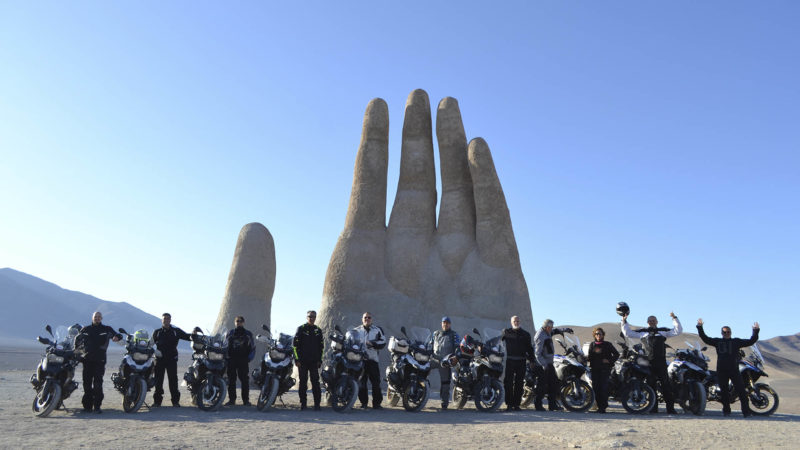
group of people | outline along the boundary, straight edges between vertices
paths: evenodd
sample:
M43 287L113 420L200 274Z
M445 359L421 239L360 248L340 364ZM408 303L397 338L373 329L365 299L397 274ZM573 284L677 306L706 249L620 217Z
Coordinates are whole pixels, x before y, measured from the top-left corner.
M543 400L547 398L549 411L561 409L556 403L559 387L553 363L555 353L553 335L574 332L569 328L555 328L553 320L547 319L533 337L520 326L520 318L514 315L510 321L511 327L504 329L501 338L506 347L504 384L507 411L520 410L527 362L536 365L538 380L534 401L536 411L545 411ZM672 328L659 328L657 317L649 316L647 320L648 327L633 330L627 321L629 309L620 310L622 334L629 339L642 339L651 370L648 384L655 389L660 381L667 414L675 414L674 399L667 374L666 339L681 334L683 329L677 316L671 312ZM79 335L85 352L83 357L84 411L100 413L103 397L102 384L109 340L118 341L122 337L102 321L102 313L94 312L91 324L82 328ZM294 355L300 378L298 392L302 411L307 409L307 386L310 378L314 410L319 410L321 400L320 373L324 352L324 333L316 324L316 311L307 311L306 323L298 327L294 337ZM153 406L160 407L164 396L163 381L166 372L173 407L181 406L177 375L178 345L180 340L190 340L190 335L171 324L171 314L163 313L162 326L153 333L153 340L160 353L156 356ZM742 378L738 369L739 349L752 345L757 341L760 328L756 321L750 339L731 338L731 327L722 327L722 338L710 338L704 332L702 319L698 319L697 328L700 338L707 344L715 347L717 354L717 372L721 387L732 383L741 401L742 414L746 417L751 414ZM254 334L244 328L245 318L237 315L234 328L227 333L228 351L229 406L236 402L236 379L240 380L242 403L249 406L249 363L255 352ZM382 328L373 324L372 313L365 312L358 330L365 340L367 358L360 381L359 398L362 408L366 409L369 401L367 383L372 387L372 408L380 411L382 398L379 353L386 345L386 336ZM587 355L598 413L605 413L608 406L608 383L612 367L620 355L612 343L605 341L605 331L599 326L593 330L593 338ZM441 328L432 334L433 361L441 361L458 350L462 338L452 329L452 320L446 315L441 321ZM452 368L439 364L441 409L447 410L450 399ZM728 389L721 389L724 416L731 415ZM656 401L651 412L656 413L659 407Z

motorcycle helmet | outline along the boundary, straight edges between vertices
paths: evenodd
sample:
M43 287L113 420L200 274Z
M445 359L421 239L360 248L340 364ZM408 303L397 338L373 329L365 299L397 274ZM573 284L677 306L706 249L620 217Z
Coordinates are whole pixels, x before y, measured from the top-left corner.
M462 353L466 355L470 355L470 356L474 354L475 344L475 339L468 335L465 335L460 344L460 349Z
M625 302L618 302L616 306L616 311L618 315L622 316L629 315L630 311L630 309L627 303Z

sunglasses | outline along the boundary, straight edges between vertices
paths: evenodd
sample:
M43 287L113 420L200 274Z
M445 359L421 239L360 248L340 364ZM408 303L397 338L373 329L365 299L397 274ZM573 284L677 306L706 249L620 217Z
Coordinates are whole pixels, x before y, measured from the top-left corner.
M365 316L364 319L372 319L372 317L370 316Z
M242 323L245 321L241 320L235 320L235 323Z

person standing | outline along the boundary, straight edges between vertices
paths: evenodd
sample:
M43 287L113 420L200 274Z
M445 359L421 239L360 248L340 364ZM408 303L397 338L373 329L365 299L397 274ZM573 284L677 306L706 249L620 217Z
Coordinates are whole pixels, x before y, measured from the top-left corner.
M82 348L84 353L82 359L83 371L82 375L84 390L82 401L84 412L90 412L94 409L97 414L101 413L101 405L104 397L102 385L107 355L109 340L116 342L120 340L122 336L115 332L113 328L102 323L103 314L96 310L93 314L91 324L82 328L76 339L76 348Z
M244 328L245 319L242 315L235 318L235 328L229 331L227 336L228 348L228 363L227 367L229 399L225 406L230 406L235 404L236 394L236 379L239 379L241 386L242 403L246 406L250 405L249 396L249 361L253 358L255 350L255 346L253 334Z
M574 331L570 328L554 328L554 323L551 319L546 319L543 323L543 325L537 332L534 338L535 354L536 361L542 368L539 377L535 394L534 404L537 411L545 411L542 402L546 393L548 400L548 411L554 411L563 409L557 405L557 399L559 395L558 384L553 363L555 351L552 336L555 334L562 334L566 332L572 333Z
M739 354L740 349L755 344L758 340L760 329L758 322L753 325L751 338L747 340L736 338L731 338L732 330L728 325L721 328L722 338L711 338L706 335L703 328L703 320L699 318L697 324L698 333L703 342L716 348L717 354L717 375L720 388L724 416L729 416L731 412L730 405L729 382L732 382L741 403L741 409L744 417L748 417L752 414L749 405L749 401L740 372L738 368Z
M534 350L531 344L531 334L520 327L520 319L517 315L510 318L511 327L503 330L501 339L506 343L506 359L504 383L504 387L506 398L506 407L507 411L515 410L519 412L523 390L526 366L526 360L533 359L534 355Z
M302 411L307 409L307 391L308 379L310 374L315 411L320 410L321 392L319 377L319 370L321 366L324 347L324 340L322 330L315 325L316 311L307 311L307 322L297 328L293 343L294 349L295 363L299 371L299 387L298 391Z
M598 408L597 413L605 413L608 406L608 400L609 392L608 387L611 370L615 362L620 355L612 343L604 340L605 333L602 327L596 327L593 331L594 341L590 343L589 350L588 359L591 370L591 379Z
M381 327L373 325L371 312L365 312L362 316L362 325L356 328L364 337L364 342L367 349L367 359L364 363L364 371L360 380L360 385L358 395L363 409L366 409L369 398L367 387L367 380L369 380L372 387L372 401L373 409L379 410L383 409L380 405L382 400L381 381L379 366L379 356L378 351L386 346L385 334Z
M658 319L652 315L647 318L648 327L636 330L632 330L626 319L628 314L622 316L621 326L623 335L627 338L634 339L641 339L647 357L650 362L650 368L651 372L647 382L656 392L657 386L657 381L661 381L661 390L665 403L667 414L676 414L674 407L674 396L667 372L666 351L666 338L681 335L682 327L676 315L672 311L670 315L673 321L673 328L658 328ZM658 413L658 403L656 398L651 413Z
M441 324L441 330L436 330L433 335L433 351L434 359L439 363L440 389L441 406L443 410L447 409L450 399L451 367L442 365L442 361L449 355L454 353L458 347L460 339L457 333L451 329L451 319L447 316L443 316Z
M161 405L164 393L163 384L165 371L167 375L169 388L173 407L180 407L180 394L178 386L177 370L178 354L177 347L180 340L190 341L190 335L186 333L181 329L171 325L171 315L165 312L162 316L162 327L154 331L153 336L153 341L161 356L156 356L155 369L155 391L153 397L153 407L160 407Z

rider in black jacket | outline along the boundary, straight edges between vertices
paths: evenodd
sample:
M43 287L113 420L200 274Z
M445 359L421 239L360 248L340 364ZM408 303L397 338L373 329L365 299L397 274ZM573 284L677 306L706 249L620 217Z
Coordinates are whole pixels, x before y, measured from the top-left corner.
M82 349L84 353L82 358L84 394L82 401L85 412L91 412L93 408L97 414L101 413L101 406L103 398L102 382L105 371L106 356L109 340L118 341L122 338L112 327L102 324L102 315L99 311L93 313L92 324L83 327L76 339L75 347Z
M512 316L511 321L512 327L504 330L501 339L506 343L506 362L504 382L507 410L520 410L520 406L524 383L526 364L526 360L530 360L534 358L534 351L531 342L531 334L520 327L520 320L518 316Z
M307 386L310 373L315 410L320 410L321 392L319 380L319 369L321 365L324 348L324 342L322 330L314 324L316 317L316 311L307 311L307 322L299 327L296 332L293 343L295 358L295 363L299 370L299 374L300 382L298 390L301 406L301 410L307 409Z
M229 331L227 336L228 348L228 366L227 368L229 401L225 404L228 406L234 405L236 397L236 379L239 379L241 386L241 392L243 405L250 405L249 398L249 362L254 355L255 347L254 339L252 333L244 328L244 319L242 315L235 318L235 328Z
M758 322L754 322L751 338L747 340L738 338L731 338L731 328L727 326L722 327L722 338L710 338L704 332L702 319L698 319L697 326L699 337L708 345L715 346L717 353L717 375L720 388L723 407L723 414L726 416L730 415L730 396L727 388L730 379L733 384L741 403L742 414L745 418L751 415L748 397L745 391L744 384L738 368L739 350L757 343L760 329Z
M180 394L178 387L177 370L178 353L177 346L180 340L190 341L190 336L182 330L171 325L171 315L165 312L162 316L162 327L154 331L153 336L153 340L161 355L156 357L155 370L155 391L153 397L153 406L157 407L161 406L164 392L163 385L165 370L167 374L172 404L175 408L179 406Z

